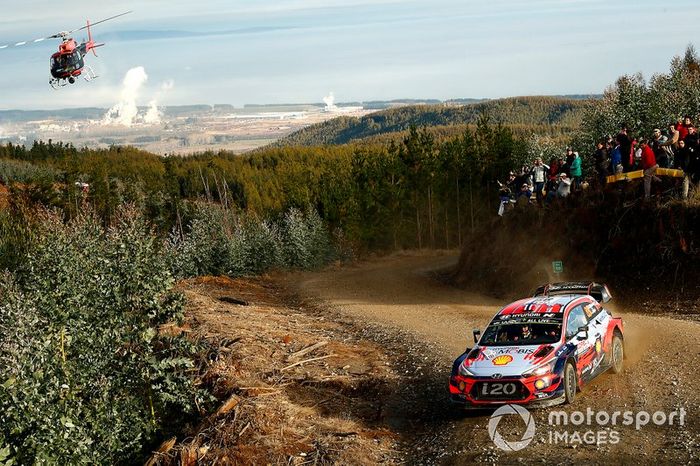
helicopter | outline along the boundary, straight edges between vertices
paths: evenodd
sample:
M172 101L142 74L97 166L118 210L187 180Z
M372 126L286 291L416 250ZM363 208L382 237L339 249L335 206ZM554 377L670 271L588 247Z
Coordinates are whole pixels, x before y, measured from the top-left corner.
M16 47L25 45L29 43L37 43L49 39L60 39L61 43L58 48L58 52L54 53L50 59L50 68L51 78L48 83L53 89L57 90L69 84L74 84L77 78L82 75L85 80L89 82L98 77L92 68L85 64L84 56L91 51L97 56L95 49L105 45L104 43L96 44L92 38L91 27L104 22L132 13L132 10L92 23L87 19L87 25L70 31L64 31L48 36L29 41L18 42L14 44L0 45L0 49L5 49L12 46ZM73 33L87 29L88 39L79 44L71 37Z

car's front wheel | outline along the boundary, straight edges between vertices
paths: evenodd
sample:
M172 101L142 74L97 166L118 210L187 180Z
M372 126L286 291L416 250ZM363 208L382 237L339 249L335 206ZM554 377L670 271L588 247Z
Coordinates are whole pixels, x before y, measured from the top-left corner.
M612 362L611 366L613 373L618 374L623 371L624 348L622 339L619 334L614 334L611 348L611 352Z
M566 404L573 403L576 395L577 387L577 377L575 365L571 362L567 362L567 363L564 369L564 379L563 377Z

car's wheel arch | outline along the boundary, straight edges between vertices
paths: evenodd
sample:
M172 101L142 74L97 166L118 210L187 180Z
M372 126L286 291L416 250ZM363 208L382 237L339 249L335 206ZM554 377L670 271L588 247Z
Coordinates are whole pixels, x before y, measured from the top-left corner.
M622 331L619 325L615 325L613 329L613 336L617 335L618 336L624 341L624 336Z
M622 342L624 348L624 335L619 325L615 325L614 330L613 328L612 335L610 341L610 351L612 351L612 343L615 337L619 337ZM623 360L626 359L626 352L623 351Z

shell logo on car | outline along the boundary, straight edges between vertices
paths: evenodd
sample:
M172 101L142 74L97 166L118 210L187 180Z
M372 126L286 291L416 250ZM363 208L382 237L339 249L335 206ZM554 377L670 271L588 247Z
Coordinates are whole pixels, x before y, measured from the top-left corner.
M492 360L492 363L497 366L503 366L508 364L513 361L513 356L509 355L502 355L497 357Z

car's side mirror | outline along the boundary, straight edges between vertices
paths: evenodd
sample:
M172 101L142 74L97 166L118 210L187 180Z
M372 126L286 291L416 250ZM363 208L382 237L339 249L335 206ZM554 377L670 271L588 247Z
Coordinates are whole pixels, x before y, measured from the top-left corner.
M582 341L588 339L588 326L586 325L587 326L582 326L578 328L578 339Z
M475 345L479 341L481 334L480 329L476 328L477 329L473 329L473 337Z

